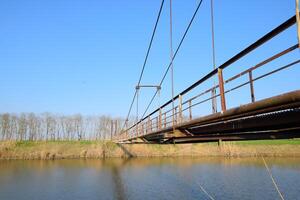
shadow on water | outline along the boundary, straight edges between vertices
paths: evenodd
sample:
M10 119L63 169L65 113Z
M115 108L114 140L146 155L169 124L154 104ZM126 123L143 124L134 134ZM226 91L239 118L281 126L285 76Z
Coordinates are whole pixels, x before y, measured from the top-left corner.
M136 155L132 154L127 148L126 149L124 145L117 143L116 143L118 147L120 147L125 154L126 155L130 158L136 157Z
M121 168L126 165L130 158L126 159L125 159L119 164L110 163L110 167L112 174L112 182L114 186L113 188L115 197L115 199L122 200L127 199L126 191L124 187L124 183L122 179L122 175L120 171Z

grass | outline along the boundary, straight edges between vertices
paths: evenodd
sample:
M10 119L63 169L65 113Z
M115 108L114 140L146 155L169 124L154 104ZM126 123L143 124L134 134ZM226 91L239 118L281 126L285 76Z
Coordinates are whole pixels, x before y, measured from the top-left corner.
M137 157L158 157L162 156L167 157L190 156L215 156L238 157L269 156L295 156L300 157L300 142L299 138L294 140L272 140L250 141L227 142L223 142L219 147L217 143L173 144L168 145L148 144L123 144L122 148L116 144L110 141L16 141L0 141L0 159L53 159L76 158L94 158L117 157L126 157L131 154Z

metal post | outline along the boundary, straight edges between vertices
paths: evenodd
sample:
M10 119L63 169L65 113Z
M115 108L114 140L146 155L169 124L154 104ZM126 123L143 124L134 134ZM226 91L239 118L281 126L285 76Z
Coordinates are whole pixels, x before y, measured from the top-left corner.
M173 118L174 116L174 122L176 126L177 123L177 105L175 108Z
M215 54L215 49L214 32L214 15L213 4L213 0L211 0L211 25L212 41L212 53L213 67L214 71L216 67ZM215 95L216 97L215 79L214 77L213 84L214 87L212 91L211 90L212 96L212 112L215 113L217 112L217 101Z
M159 114L159 129L161 129L162 125L162 112L160 107Z
M226 103L225 98L224 83L222 69L221 70L219 67L218 72L219 85L221 100L221 104L222 112L226 111Z
M296 14L297 28L298 41L299 47L300 49L300 22L299 7L299 0L296 0Z
M139 97L139 86L136 87L137 95L137 96L136 100L137 98L136 103L136 116L137 114L136 119L136 123L138 123L139 119L139 103L138 105Z
M190 99L189 102L189 119L192 120L192 103Z
M172 102L172 122L173 132L175 132L175 126L174 128L175 123L175 119L174 105L174 73L173 56L174 58L173 51L173 35L172 14L172 0L170 0L170 32L170 53L171 69L171 86Z
M181 118L183 118L182 113L182 95L179 95L179 123L182 123L183 119Z
M166 112L165 114L164 112L164 128L166 128L167 124Z
M128 138L128 119L126 119L125 124L125 131L126 129L125 133L125 137Z
M136 112L137 112L136 115L137 115L136 118L136 137L138 134L138 128L139 114L139 109L138 111L139 107L138 103L139 99L139 86L136 87L137 93L137 97Z
M253 82L252 71L249 71L249 80L250 84L251 98L252 103L255 102L254 87Z
M146 135L148 133L149 127L149 118L148 116L146 123Z

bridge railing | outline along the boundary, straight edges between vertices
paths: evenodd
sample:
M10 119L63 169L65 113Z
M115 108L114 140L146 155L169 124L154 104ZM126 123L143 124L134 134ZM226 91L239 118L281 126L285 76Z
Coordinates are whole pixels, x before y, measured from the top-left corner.
M226 99L227 94L240 88L249 85L249 96L252 103L256 101L254 82L294 66L300 62L300 58L256 77L252 76L254 71L279 58L290 53L298 48L299 44L293 45L279 52L251 67L232 76L224 81L223 73L224 69L243 57L296 23L296 16L293 16L285 22L274 29L220 66L216 69L212 71L185 90L148 115L135 124L124 131L118 136L117 140L122 141L129 140L152 134L156 134L168 129L168 130L180 124L195 119L193 111L196 107L214 99L219 99L221 107L221 112L225 112L227 108ZM205 82L216 77L217 76L218 83L214 86L196 93L196 95L192 96L190 94L196 87ZM239 84L229 88L225 87L234 80L243 78L247 75L247 80ZM184 97L190 95L188 99L184 100ZM174 108L172 105L174 102Z

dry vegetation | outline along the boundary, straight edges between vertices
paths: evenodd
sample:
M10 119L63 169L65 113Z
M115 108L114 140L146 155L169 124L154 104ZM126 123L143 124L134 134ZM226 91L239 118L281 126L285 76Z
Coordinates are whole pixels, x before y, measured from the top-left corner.
M223 142L221 146L218 146L217 143L193 144L160 145L152 144L128 144L118 145L112 142L88 141L25 141L21 142L9 141L4 141L0 142L0 159L55 159L78 158L97 158L120 157L167 157L190 156L198 157L211 156L240 157L273 156L277 156L300 157L300 140L278 140L280 141L235 142Z

